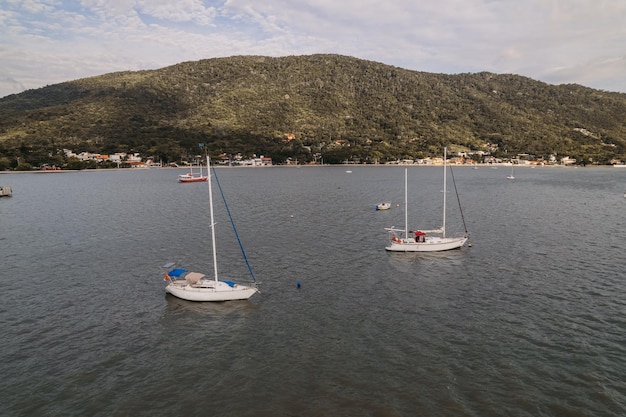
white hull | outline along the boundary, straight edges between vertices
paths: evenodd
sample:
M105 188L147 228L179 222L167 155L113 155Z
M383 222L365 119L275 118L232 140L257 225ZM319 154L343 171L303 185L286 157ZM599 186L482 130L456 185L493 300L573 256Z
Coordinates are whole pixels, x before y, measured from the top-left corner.
M414 238L400 239L400 243L396 240L391 240L389 246L385 247L386 251L405 252L433 252L450 250L460 248L465 244L468 239L466 236L453 238L445 238L429 236L427 237L425 242L416 242Z
M176 297L189 301L222 301L243 300L248 299L258 291L256 287L233 284L233 286L221 281L207 280L202 280L195 284L191 285L182 279L181 281L173 281L165 287L166 292Z

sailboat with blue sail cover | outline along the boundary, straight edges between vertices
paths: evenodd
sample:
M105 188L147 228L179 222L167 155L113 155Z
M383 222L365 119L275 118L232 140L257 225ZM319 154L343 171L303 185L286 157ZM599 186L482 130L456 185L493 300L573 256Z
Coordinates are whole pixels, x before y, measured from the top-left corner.
M165 274L165 281L169 283L165 288L166 292L176 297L190 301L220 301L243 300L248 299L259 291L256 285L256 281L249 264L227 204L223 194L214 167L211 174L210 158L207 153L207 162L210 218L211 226L213 269L213 277L208 277L203 273L187 271L183 268L174 268ZM218 270L215 229L212 187L213 178L215 178L224 202L245 261L249 271L252 283L244 285L230 280L221 280L218 276ZM170 269L174 264L170 264L164 265Z

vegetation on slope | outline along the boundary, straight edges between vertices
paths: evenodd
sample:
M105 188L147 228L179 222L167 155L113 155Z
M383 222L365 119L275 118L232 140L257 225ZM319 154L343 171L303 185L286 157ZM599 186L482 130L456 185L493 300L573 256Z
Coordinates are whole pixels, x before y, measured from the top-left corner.
M486 143L497 144L497 157L528 153L540 158L568 155L583 163L609 163L612 159L626 159L626 94L595 90L577 85L550 85L521 76L486 73L449 75L411 71L379 63L338 55L312 55L277 58L244 56L187 62L157 70L113 73L49 86L0 99L0 169L15 168L18 162L34 166L45 164L68 165L61 149L102 153L135 152L166 162L180 161L198 152L198 143L204 143L213 154L265 155L280 163L291 157L303 162L322 158L326 164L346 161L375 162L440 155L443 144L465 150L485 150Z

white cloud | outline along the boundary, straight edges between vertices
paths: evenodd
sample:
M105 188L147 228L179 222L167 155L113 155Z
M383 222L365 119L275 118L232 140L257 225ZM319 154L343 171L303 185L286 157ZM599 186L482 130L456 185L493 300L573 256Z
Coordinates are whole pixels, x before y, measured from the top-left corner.
M0 96L63 81L115 71L158 68L180 62L215 57L248 54L278 56L317 53L338 53L421 71L449 73L486 71L518 74L552 83L578 83L596 88L626 92L624 48L626 41L626 2L621 0L424 0L417 2L402 0L319 0L305 3L288 0L178 0L84 0L69 4L60 0L5 0L0 11Z
M165 21L178 22L193 22L202 25L211 25L216 15L216 9L212 6L206 7L202 1L198 0L179 0L174 2L170 0L145 0L137 3L137 8L140 13Z

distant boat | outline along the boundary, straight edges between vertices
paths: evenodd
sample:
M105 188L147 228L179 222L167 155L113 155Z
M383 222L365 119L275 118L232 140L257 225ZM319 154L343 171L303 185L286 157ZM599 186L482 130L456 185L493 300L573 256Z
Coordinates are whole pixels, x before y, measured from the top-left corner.
M446 221L447 169L446 165L447 153L447 149L444 147L444 165L443 206L443 222L441 228L433 230L420 230L409 232L408 227L408 214L407 169L405 168L405 229L386 228L390 235L390 244L384 248L388 251L403 252L429 252L444 251L462 247L468 239L467 228L463 236L453 237L446 237L445 232ZM410 232L414 236L409 236Z
M213 278L205 278L205 274L194 272L190 272L182 268L176 268L165 274L165 279L168 283L165 289L167 293L179 298L190 301L221 301L242 300L247 299L259 291L256 285L244 285L238 284L232 281L222 281L218 279L218 272L215 229L211 180L208 181L209 195L210 223L211 230L213 265L214 269ZM248 267L253 283L255 280L244 252L233 222L231 217L231 221L244 258ZM210 176L210 159L207 154L207 172ZM230 218L230 211L226 205L228 214ZM169 264L165 266L170 268L174 264ZM219 180L217 184L219 188Z
M391 208L391 203L387 202L382 202L375 205L377 211L378 210L387 210Z
M511 180L515 179L514 170L514 166L513 164L511 168L511 172L507 177L507 179Z
M208 176L204 176L202 170L202 165L198 163L199 169L199 175L194 174L193 169L193 165L190 165L190 172L186 174L182 174L178 176L178 181L182 183L200 182L204 182L208 180Z
M0 186L0 197L11 197L12 195L12 188L9 186Z

